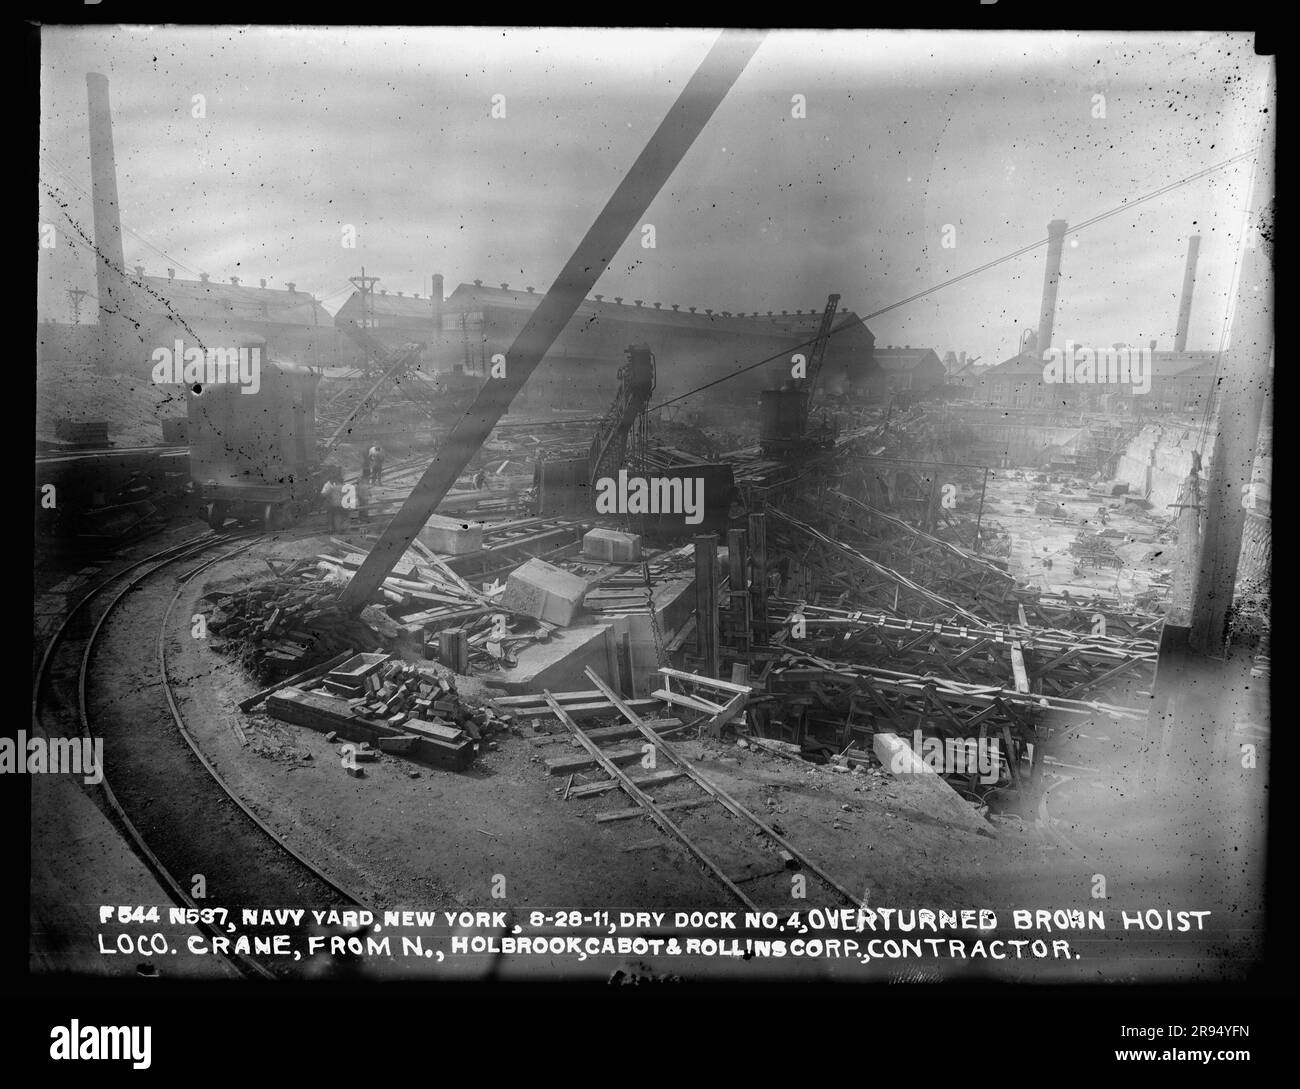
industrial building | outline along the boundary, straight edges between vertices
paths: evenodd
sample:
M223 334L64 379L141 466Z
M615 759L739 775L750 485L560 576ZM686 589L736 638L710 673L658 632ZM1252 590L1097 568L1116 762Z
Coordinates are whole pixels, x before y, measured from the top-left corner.
M756 400L759 390L780 384L790 371L789 357L801 348L806 351L817 330L821 309L734 313L705 307L594 295L582 302L521 397L520 406L603 408L617 390L617 373L627 343L646 344L659 360L659 394L665 400L768 356L775 356L770 365L751 370L726 388L728 400L738 388ZM542 298L535 287L488 286L479 281L458 284L444 301L441 296L443 277L435 274L433 300L382 291L352 294L336 316L337 323L361 322L390 347L412 340L429 345L425 358L437 370L486 375L492 357L507 350ZM856 316L844 308L837 313L835 325L844 327L829 344L821 380L830 394L847 397L863 391L875 371L873 334Z

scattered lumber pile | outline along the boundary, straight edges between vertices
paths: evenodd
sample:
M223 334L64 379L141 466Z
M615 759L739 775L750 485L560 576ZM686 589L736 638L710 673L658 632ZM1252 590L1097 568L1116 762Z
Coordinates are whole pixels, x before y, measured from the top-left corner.
M1081 531L1069 546L1070 552L1077 557L1080 563L1097 567L1123 567L1123 560L1116 552L1116 547L1110 538L1112 534L1106 531L1096 534L1091 534ZM1122 536L1115 532L1114 537Z
M492 610L492 600L500 591L485 592L475 589L424 544L416 539L406 551L382 586L381 593L390 605L403 614L402 626L412 632L424 630L431 624L450 627L473 615L482 615ZM342 581L347 581L366 559L367 551L364 547L332 536L330 540L335 552L318 554L317 559L321 570Z
M377 652L356 655L317 677L271 694L266 707L274 717L357 742L382 752L460 770L470 765L480 744L495 746L491 735L509 730L514 716L499 713L488 705L474 706L458 695L454 680Z
M336 603L340 586L315 576L314 565L299 560L282 571L268 560L275 577L234 592L218 591L204 595L214 606L214 613L207 622L207 629L213 636L211 647L235 659L262 684L271 681L353 646L373 646L380 640L369 624L344 612Z
M469 667L509 668L517 664L516 652L531 642L548 642L558 626L510 611L500 600L505 586L476 589L417 538L381 587L389 616L397 616L396 627L421 639L427 660L439 659L437 633L458 628L467 638ZM365 562L366 550L358 544L331 537L334 552L316 556L321 570L338 581L346 581Z

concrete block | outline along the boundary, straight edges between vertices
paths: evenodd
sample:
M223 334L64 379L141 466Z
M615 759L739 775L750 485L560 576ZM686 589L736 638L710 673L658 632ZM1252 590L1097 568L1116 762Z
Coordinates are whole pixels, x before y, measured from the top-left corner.
M417 534L420 541L433 551L442 555L460 555L480 551L483 546L483 531L481 523L464 521L434 514Z
M516 667L492 676L491 683L501 686L511 695L536 694L547 688L554 693L587 690L591 685L584 674L588 667L608 678L611 632L608 624L590 626L578 626L559 632L547 643L533 643L518 650Z
M587 588L586 582L577 576L534 557L510 575L500 600L502 606L512 611L537 618L563 627L570 624L579 608Z
M590 530L583 538L582 551L584 556L606 562L631 562L640 560L642 556L640 535L600 527Z
M917 807L930 816L947 824L989 836L994 835L988 823L937 773L903 740L893 733L875 732L873 739L873 749L884 768L897 778L908 783L910 788L917 796Z

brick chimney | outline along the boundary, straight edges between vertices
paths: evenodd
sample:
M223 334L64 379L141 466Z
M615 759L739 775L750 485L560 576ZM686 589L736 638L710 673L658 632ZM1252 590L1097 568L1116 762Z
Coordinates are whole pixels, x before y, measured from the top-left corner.
M1068 225L1064 219L1053 219L1048 226L1049 238L1042 299L1036 345L1036 352L1041 355L1050 349L1054 326L1063 244Z
M1185 269L1174 346L1175 352L1181 353L1186 350L1186 345L1201 237L1200 235L1189 237Z

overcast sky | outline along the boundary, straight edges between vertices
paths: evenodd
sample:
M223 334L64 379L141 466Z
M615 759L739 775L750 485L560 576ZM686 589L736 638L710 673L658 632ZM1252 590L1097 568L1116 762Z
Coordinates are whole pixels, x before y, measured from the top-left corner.
M390 291L427 292L433 272L447 279L547 288L714 40L714 32L184 28L48 28L43 32L41 221L60 227L58 247L41 253L39 314L67 320L66 287L95 287L90 253L71 242L50 185L91 234L85 73L109 77L127 265L282 285L291 280L337 311L362 265ZM654 250L630 238L595 288L604 295L734 311L820 309L831 291L864 315L1044 237L1050 218L1080 222L1249 149L1254 139L1262 68L1248 35L898 32L771 33L642 221L656 226ZM1088 344L1172 342L1188 234L1203 235L1189 348L1219 348L1249 183L1249 159L1068 237L1055 337ZM1037 326L1045 252L1041 249L869 322L878 342L963 350L993 363L1015 352L1020 329ZM342 247L344 224L356 226L357 248ZM491 118L492 96L505 95L505 118ZM806 118L792 117L794 94L806 96ZM945 225L955 228L956 248L941 247ZM194 95L204 95L206 117L194 118Z

